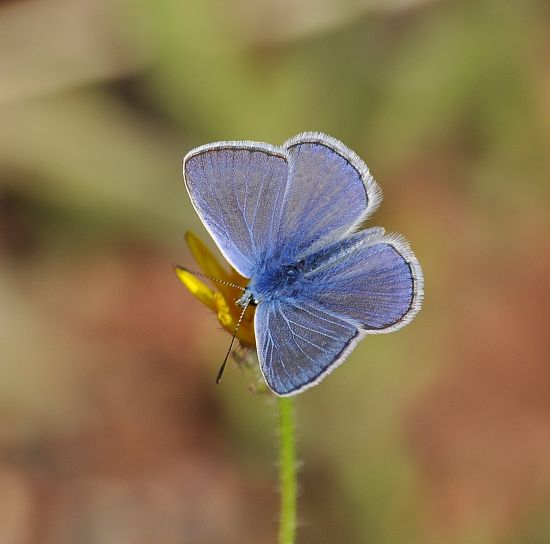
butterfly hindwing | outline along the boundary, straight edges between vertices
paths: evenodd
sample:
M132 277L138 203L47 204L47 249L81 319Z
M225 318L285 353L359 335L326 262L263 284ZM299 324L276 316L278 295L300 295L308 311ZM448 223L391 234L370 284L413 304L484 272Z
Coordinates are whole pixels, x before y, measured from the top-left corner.
M356 327L340 317L329 314L317 305L302 301L274 301L260 304L256 310L255 319L255 327L260 368L269 387L279 395L294 394L315 384L332 368L342 361L357 341L361 333Z
M360 338L365 334L390 332L402 327L411 320L420 308L423 295L422 274L417 261L405 242L400 237L384 235L382 229L369 229L357 233L349 238L333 245L327 252L311 256L306 262L315 262L315 269L305 273L304 285L296 298L286 297L284 302L277 301L259 304L256 313L255 324L259 358L263 374L270 388L279 395L295 394L317 383L342 362Z
M346 250L341 258L336 258L308 275L308 285L312 285L309 296L318 304L329 311L360 324L361 328L371 333L382 333L391 332L400 328L410 321L419 310L423 296L423 278L419 263L404 239L395 235L372 236L369 229L354 234L349 240L357 242L348 250L349 242L346 242Z

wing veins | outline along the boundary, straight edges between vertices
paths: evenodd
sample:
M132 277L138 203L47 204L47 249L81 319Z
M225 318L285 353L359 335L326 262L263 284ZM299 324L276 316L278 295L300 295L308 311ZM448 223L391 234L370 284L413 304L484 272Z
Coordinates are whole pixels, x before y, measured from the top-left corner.
M282 311L281 315L285 321L290 332L293 340L295 344L302 353L309 359L313 362L315 363L316 362L311 356L306 353L298 343L296 340L296 336L297 336L302 339L320 349L319 347L303 338L299 335L296 335L292 329L290 325L289 318L288 320Z
M205 183L209 190L211 195L216 203L219 211L223 210L220 201L214 192L208 180L209 179L207 175L205 175ZM222 220L225 231L230 232L227 225L225 218L225 214L221 213L217 214L222 218ZM236 244L233 245L236 251L243 257L245 261L249 260ZM209 156L210 170L211 172L214 171L212 156ZM206 162L202 156L200 157L203 158L203 170L205 170L204 165L205 167Z
M310 329L310 328L304 325L302 325L291 320L290 321L290 322L298 327L301 327L313 333L320 334L328 338L330 338L334 340L338 340L338 337L333 336L327 333L331 332L330 330L325 328L322 330L326 331L324 332L317 330Z
M236 202L241 214L244 225L247 230L251 248L254 253L256 252L256 245L252 233L250 226L248 224L245 212L239 201L239 191L237 186L236 177L235 160L235 156L231 154L232 166L232 181L234 189L235 198ZM244 179L248 180L250 171L250 161L247 161L247 169L245 174ZM246 185L248 182L246 181ZM246 192L245 197L246 199Z
M347 328L339 322L343 322L355 328L358 328L354 324L349 322L341 317L325 310L326 309L322 309L324 315L318 315L308 310L306 306L302 306L300 309L313 316L333 324L345 330ZM338 320L338 322L326 318L326 316L331 316Z
M268 323L268 327L266 327L267 333L268 335L274 350L277 352L281 366L287 377L292 384L292 381L289 374L280 351L279 350L276 345L269 329L269 321Z

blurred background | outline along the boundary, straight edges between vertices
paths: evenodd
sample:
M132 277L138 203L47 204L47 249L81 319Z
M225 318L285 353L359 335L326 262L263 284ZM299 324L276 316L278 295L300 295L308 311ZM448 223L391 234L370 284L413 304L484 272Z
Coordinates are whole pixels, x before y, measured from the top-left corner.
M368 337L344 365L320 386L297 398L301 473L299 543L452 544L541 544L550 542L550 252L548 243L550 147L550 8L544 0L342 0L131 1L127 0L3 0L0 4L0 536L1 544L162 544L274 543L277 517L275 403L247 392L247 379L232 364L219 388L212 383L229 340L213 316L185 291L173 273L172 263L193 265L182 236L189 228L211 243L190 205L181 177L181 157L192 147L218 139L252 139L278 144L300 131L319 130L339 138L365 158L386 196L371 223L408 236L427 278L425 308L411 325L397 334Z

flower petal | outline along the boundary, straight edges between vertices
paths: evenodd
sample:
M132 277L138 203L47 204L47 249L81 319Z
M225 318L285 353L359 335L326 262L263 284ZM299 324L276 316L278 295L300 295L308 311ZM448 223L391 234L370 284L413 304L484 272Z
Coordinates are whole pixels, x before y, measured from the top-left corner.
M231 303L228 302L221 293L215 293L213 298L217 309L217 316L222 327L232 335L234 334L240 315L240 308ZM236 336L244 345L251 346L255 346L255 338L252 321L243 319Z
M191 231L185 232L185 238L192 255L202 271L207 275L219 280L246 287L248 280L236 272L231 266L229 271L221 265L218 260L200 238ZM241 294L241 290L221 283L216 283L216 287L224 296L228 300L237 300Z
M218 311L214 300L215 293L204 283L187 271L180 268L176 268L176 274L180 280L192 294L213 311Z
M201 270L206 274L215 278L226 281L231 281L231 276L223 267L209 249L202 241L200 238L191 231L187 231L185 234L185 240L195 260L198 264Z
M255 336L253 327L248 324L245 325L244 320L237 334L237 337L241 343L245 346L255 346L256 344Z
M222 326L232 334L234 331L236 324L236 322L230 310L230 308L224 296L220 293L214 293L213 299L219 322L220 322Z

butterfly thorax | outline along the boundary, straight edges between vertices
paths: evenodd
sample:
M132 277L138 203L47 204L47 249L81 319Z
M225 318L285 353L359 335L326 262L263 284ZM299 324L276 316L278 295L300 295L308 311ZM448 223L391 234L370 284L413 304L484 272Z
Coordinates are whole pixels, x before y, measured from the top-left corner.
M296 263L281 264L268 260L263 265L259 271L253 275L247 289L253 299L259 303L263 301L282 300L288 297L298 297L303 290L305 279L304 261L300 261Z

